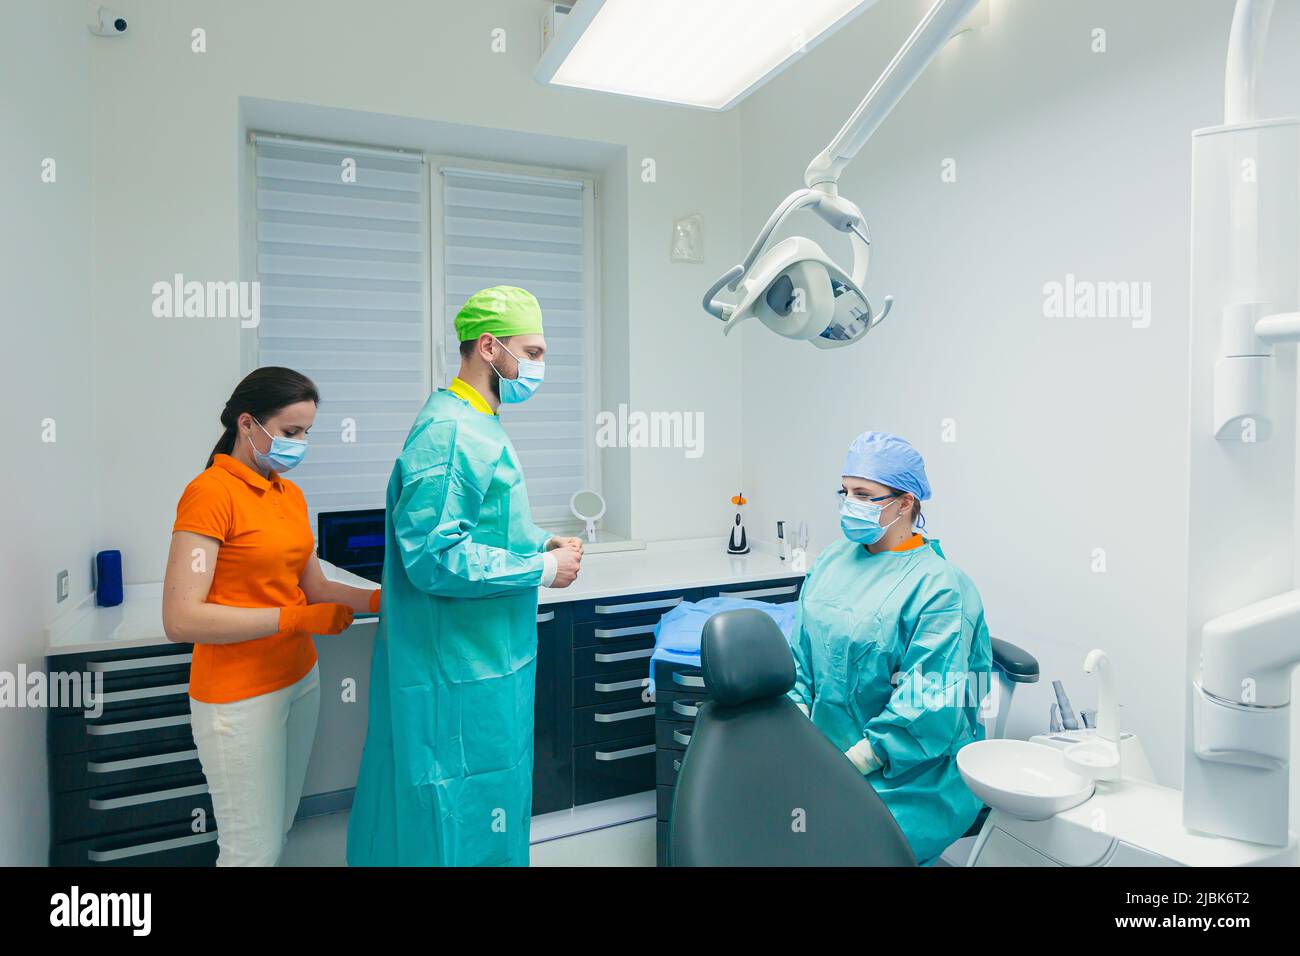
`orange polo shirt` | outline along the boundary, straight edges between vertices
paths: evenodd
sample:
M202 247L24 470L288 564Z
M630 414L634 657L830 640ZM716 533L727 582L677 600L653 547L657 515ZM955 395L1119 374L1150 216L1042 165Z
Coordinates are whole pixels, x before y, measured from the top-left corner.
M173 532L188 531L218 540L220 545L207 602L226 606L266 608L307 604L300 582L314 545L305 499L299 487L274 472L268 480L228 455L217 454L212 465L188 484L179 502ZM203 703L228 703L268 693L294 684L309 672L318 658L312 636L306 633L289 631L231 644L194 644L190 675L190 697Z

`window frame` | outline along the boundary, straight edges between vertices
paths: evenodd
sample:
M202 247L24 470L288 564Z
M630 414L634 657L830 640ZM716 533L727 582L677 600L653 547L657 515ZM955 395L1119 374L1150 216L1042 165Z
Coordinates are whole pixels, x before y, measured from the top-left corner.
M428 275L425 290L424 388L429 393L450 383L459 365L458 356L445 355L446 326L445 291L445 224L442 170L447 168L574 181L582 185L582 200L585 316L583 342L585 360L583 414L584 486L573 491L592 490L604 495L600 449L595 444L593 424L601 408L601 282L599 180L595 174L573 169L499 162L426 151L402 150L422 158L425 168L425 256ZM241 194L239 270L245 281L258 281L257 137L282 137L339 149L351 147L384 150L385 146L352 142L341 138L315 137L248 128L243 138L242 173L245 182ZM257 327L240 329L240 358L241 378L260 366L261 323ZM569 530L582 524L576 520L538 522L549 530Z
M584 436L584 487L573 491L592 490L603 495L601 462L592 427L600 408L601 398L600 354L601 343L599 225L597 180L592 174L576 170L469 159L448 154L426 152L429 210L429 235L430 375L435 387L447 387L459 366L459 357L446 355L447 321L445 313L445 223L443 170L449 168L501 174L575 181L582 184L584 277L583 292L587 304L584 317L584 421L580 423ZM581 523L575 518L570 521L538 522L539 526L552 530L570 530Z

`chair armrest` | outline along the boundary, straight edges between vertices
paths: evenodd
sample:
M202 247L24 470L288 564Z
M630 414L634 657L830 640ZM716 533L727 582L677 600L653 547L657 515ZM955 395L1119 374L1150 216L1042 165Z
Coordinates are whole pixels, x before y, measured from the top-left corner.
M1040 675L1038 661L1025 650L1005 640L991 638L993 666L1004 674L1008 680L1018 683L1033 683L1038 681Z

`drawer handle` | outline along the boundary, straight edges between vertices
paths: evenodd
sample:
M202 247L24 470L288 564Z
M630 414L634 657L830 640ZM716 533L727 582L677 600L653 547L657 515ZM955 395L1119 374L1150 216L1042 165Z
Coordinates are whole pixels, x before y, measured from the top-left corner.
M88 861L95 863L106 863L128 858L217 841L219 832L214 831L105 851L88 851Z
M698 705L690 705L678 700L674 700L672 706L673 712L683 716L693 718L697 716L699 709Z
M197 748L188 750L134 758L129 758L104 762L87 762L87 770L91 773L110 773L120 771L187 761L197 759L198 755Z
M550 611L544 613L538 614L536 618L536 623L539 624L547 623L555 619L555 611Z
M594 684L594 690L599 693L610 693L635 688L645 687L647 683L646 679L634 679L632 680L613 682L598 682Z
M91 810L104 811L149 804L201 794L208 792L208 787L206 783L195 785L101 800L89 799L89 806Z
M653 634L656 625L652 624L621 628L597 629L593 631L595 637L603 639L614 639L643 634Z
M672 675L674 683L689 687L702 688L706 686L702 676L687 674L680 672L674 671Z
M91 735L109 735L175 726L179 726L191 723L191 714L185 714L171 717L164 717L102 725L86 725L86 732Z
M645 648L647 649L607 654L603 653L597 653L593 655L594 661L598 663L610 663L640 659L649 659L654 653L654 648Z
M174 696L188 692L189 682L184 683L111 692L106 692L99 695L99 701L103 703L111 703L132 700L138 700L156 697Z
M734 598L756 598L769 596L788 595L796 593L798 589L797 583L792 585L748 590L720 590L719 595Z
M620 614L635 611L672 608L682 603L683 597L613 605L596 605L594 609L596 614L603 615Z
M681 731L675 730L672 732L673 740L686 746L690 744L692 735L684 733Z
M649 707L609 714L601 713L595 713L593 716L595 722L600 723L610 723L649 716L652 716L655 712L655 708Z
M87 669L93 673L100 673L144 669L172 665L189 664L192 660L192 653L186 653L104 662L88 662Z
M616 761L655 753L656 748L654 744L608 752L595 751L595 758L600 761Z

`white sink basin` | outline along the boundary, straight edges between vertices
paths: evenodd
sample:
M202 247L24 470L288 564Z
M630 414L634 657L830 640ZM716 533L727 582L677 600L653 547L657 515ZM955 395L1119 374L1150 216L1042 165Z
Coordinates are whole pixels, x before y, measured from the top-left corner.
M1086 801L1094 794L1095 782L1068 769L1061 750L1028 741L999 739L975 742L961 749L957 755L958 770L971 791L988 805L1024 820L1043 820Z

